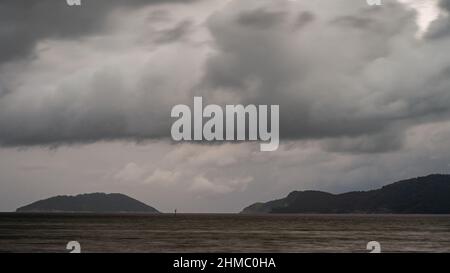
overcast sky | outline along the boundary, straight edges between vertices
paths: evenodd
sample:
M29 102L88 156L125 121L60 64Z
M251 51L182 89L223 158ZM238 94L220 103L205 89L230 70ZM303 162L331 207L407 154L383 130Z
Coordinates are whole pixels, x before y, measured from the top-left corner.
M317 189L338 193L346 191L372 189L402 179L434 173L450 173L450 0L383 0L383 6L368 6L365 0L190 0L82 0L82 7L68 7L63 0L5 0L0 2L0 211L11 211L24 204L51 196L92 192L122 192L145 202L162 211L199 212L237 212L254 202L281 198L293 190ZM280 148L275 152L260 152L258 143L204 145L188 143L173 144L170 138L170 111L175 104L191 104L195 95L203 96L204 103L231 104L280 104Z

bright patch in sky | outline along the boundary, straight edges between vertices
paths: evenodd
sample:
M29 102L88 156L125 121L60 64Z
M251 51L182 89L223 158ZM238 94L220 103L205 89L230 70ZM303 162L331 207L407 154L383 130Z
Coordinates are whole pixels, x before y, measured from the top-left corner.
M417 35L419 39L425 33L432 22L438 18L440 14L440 10L438 6L438 0L397 0L402 3L403 3L416 10L417 14L417 23L419 27Z

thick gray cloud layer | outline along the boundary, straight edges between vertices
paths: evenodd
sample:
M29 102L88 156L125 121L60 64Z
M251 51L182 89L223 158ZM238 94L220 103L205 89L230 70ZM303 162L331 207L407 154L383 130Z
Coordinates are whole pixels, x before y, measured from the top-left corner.
M287 138L345 138L333 140L329 146L337 149L361 151L381 151L393 149L401 144L402 133L407 126L431 119L448 118L449 102L448 91L450 87L448 78L438 76L446 73L450 59L441 55L445 60L437 60L433 57L448 46L448 40L434 44L428 41L418 41L413 38L416 27L413 14L402 5L392 3L381 9L366 7L355 8L353 4L346 5L338 1L341 9L331 16L327 16L319 9L305 10L316 15L300 30L293 27L299 15L289 7L268 4L264 9L257 7L251 2L245 7L240 3L211 17L209 24L217 45L219 53L208 61L206 80L212 90L221 89L238 94L247 103L276 103L281 105L281 119L282 137Z
M0 45L0 62L10 61L16 58L21 58L26 57L32 53L34 47L39 40L46 39L76 39L89 34L93 35L103 31L108 31L108 26L105 20L113 11L120 8L131 9L135 9L147 5L152 5L164 3L178 3L183 2L188 3L194 1L172 0L130 0L126 1L118 0L84 0L81 7L71 7L67 5L65 1L53 0L42 0L38 1L32 0L5 0L0 3L0 39L2 42Z
M445 53L450 41L441 31L448 19L443 17L434 22L430 32L439 26L439 39L432 38L416 39L415 13L393 0L382 7L369 7L365 2L331 1L285 1L267 0L218 2L208 5L205 1L168 5L166 1L89 1L81 8L73 8L48 0L29 5L22 1L7 1L1 3L2 22L0 63L0 144L4 146L57 145L119 139L143 140L169 137L171 121L169 115L172 106L181 103L190 103L194 94L203 95L207 103L281 104L281 139L322 140L323 147L335 151L358 152L383 152L401 148L406 129L424 123L448 119L450 107L449 55ZM448 6L448 1L441 1L443 10Z
M83 1L82 7L69 7L62 1L7 1L0 4L2 30L0 34L1 43L0 54L1 73L0 78L0 144L9 146L54 145L125 138L130 139L158 138L167 135L171 105L163 104L164 96L176 95L164 93L172 88L166 85L172 82L179 68L163 67L169 53L151 55L152 45L163 46L183 39L190 30L192 22L188 19L178 21L170 17L168 12L175 2L181 7L194 1L146 1L142 0L124 1ZM142 24L138 33L133 34L134 29L126 26L128 22ZM173 60L173 66L182 67ZM137 67L136 60L140 62L141 67ZM176 84L182 84L178 78ZM126 29L120 29L124 24ZM126 62L129 67L123 67Z

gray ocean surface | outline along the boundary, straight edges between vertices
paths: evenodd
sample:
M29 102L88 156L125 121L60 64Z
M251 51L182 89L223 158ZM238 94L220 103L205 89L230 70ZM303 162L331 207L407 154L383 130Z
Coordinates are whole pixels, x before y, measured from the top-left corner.
M70 241L77 241L81 244L82 252L368 252L365 247L369 241L379 241L382 252L450 252L450 215L250 215L228 214L166 214L154 215L132 214L42 214L0 213L0 252L68 252L65 245Z

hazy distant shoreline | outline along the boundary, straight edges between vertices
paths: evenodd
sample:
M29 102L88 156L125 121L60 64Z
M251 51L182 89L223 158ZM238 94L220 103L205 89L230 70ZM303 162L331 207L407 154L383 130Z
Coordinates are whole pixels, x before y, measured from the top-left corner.
M262 203L255 203L243 209L241 213L248 214L275 213L307 213L330 214L354 213L355 214L450 214L450 175L435 174L426 176L404 180L389 184L378 189L366 191L356 191L339 194L335 194L319 191L294 191L284 198Z
M389 184L378 189L366 191L358 191L336 194L319 191L293 191L287 197L263 203L255 203L243 209L240 214L325 214L329 215L340 214L368 215L373 214L402 215L402 214L423 215L450 214L450 175L433 174L426 176L404 180ZM19 208L15 211L22 213L52 213L123 214L127 213L142 214L161 214L159 210L140 201L120 193L90 193L73 196L61 195L37 201ZM165 212L170 216L178 213L174 212Z

